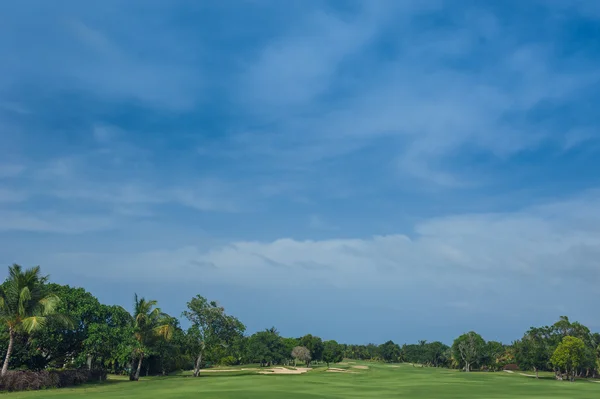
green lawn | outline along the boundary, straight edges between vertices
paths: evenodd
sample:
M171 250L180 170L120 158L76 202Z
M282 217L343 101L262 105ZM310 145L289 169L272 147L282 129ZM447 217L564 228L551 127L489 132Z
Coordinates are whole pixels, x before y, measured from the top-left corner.
M587 381L579 381L575 383L558 382L548 378L538 380L520 375L502 372L494 373L463 373L452 370L414 367L408 365L392 366L381 364L369 364L369 370L358 370L354 373L329 373L320 368L301 375L259 375L249 371L241 372L237 371L205 374L200 379L182 376L144 378L139 382L116 380L99 385L91 385L77 388L6 394L11 398L59 398L63 399L96 398L184 399L191 398L214 399L243 398L269 399L273 398L359 398L372 397L380 399L391 398L476 398L480 399L557 398L573 399L580 398L598 398L600 394L600 384ZM353 365L335 366L347 368Z

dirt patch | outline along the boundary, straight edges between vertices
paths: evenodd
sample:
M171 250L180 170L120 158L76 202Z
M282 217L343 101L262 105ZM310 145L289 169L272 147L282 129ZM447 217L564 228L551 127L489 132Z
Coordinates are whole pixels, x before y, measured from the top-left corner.
M302 374L307 372L311 369L307 368L294 368L276 367L272 367L274 368L264 370L259 372L259 374Z

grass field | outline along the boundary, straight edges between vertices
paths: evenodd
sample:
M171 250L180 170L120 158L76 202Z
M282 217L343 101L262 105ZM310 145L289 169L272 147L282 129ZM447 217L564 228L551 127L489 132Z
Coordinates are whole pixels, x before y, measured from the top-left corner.
M368 370L352 369L354 373L331 373L322 368L299 375L259 375L251 371L239 371L206 373L200 379L181 376L144 378L138 383L115 379L103 384L67 389L14 393L6 394L11 398L50 398L73 399L77 398L106 399L130 398L157 399L171 398L176 399L201 398L205 399L252 398L262 399L281 398L363 398L372 397L381 399L390 398L451 398L506 399L533 398L539 399L556 398L572 399L583 398L598 398L600 394L600 384L587 381L579 381L575 383L559 382L549 378L537 380L514 373L462 373L452 370L428 368L415 368L409 365L392 366L381 364L368 364ZM336 367L351 368L352 364Z

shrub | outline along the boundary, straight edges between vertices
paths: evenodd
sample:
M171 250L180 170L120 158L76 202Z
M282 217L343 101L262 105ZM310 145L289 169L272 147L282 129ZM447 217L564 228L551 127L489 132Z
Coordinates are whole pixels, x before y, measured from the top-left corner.
M106 372L102 370L80 370L46 370L37 372L31 371L10 371L4 376L0 378L0 390L5 391L39 390L49 388L58 388L79 385L91 381L106 380Z
M222 365L226 366L230 366L238 364L237 363L237 361L233 356L229 355L231 356L227 356L221 359L219 363Z

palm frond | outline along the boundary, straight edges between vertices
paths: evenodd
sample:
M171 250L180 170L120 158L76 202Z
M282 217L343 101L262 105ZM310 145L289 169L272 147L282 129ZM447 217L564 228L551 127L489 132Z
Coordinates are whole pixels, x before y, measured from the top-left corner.
M20 290L18 304L18 311L19 315L24 316L25 314L25 310L27 303L27 301L31 300L31 292L28 286L25 286Z
M47 320L47 318L42 316L33 316L26 318L21 321L21 324L24 330L28 333L30 333L42 327L46 324Z
M61 300L58 296L54 294L50 294L43 298L38 301L42 308L42 314L44 315L48 315L53 313L57 310L56 309L61 302Z

